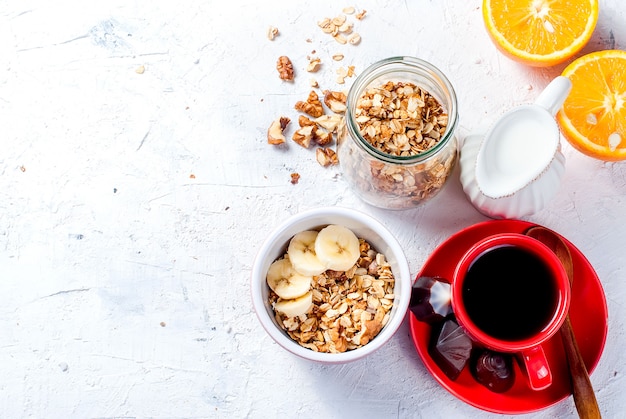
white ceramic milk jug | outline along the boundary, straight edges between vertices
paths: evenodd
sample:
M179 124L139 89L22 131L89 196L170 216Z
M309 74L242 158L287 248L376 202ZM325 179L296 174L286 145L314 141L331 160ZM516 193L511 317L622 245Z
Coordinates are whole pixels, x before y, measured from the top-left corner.
M485 133L472 134L466 137L461 149L460 166L463 189L471 202L482 213L493 218L517 218L529 215L543 208L557 193L564 170L565 159L560 150L560 132L554 116L561 107L571 89L571 82L567 77L559 76L546 87L533 104L519 106L507 112Z

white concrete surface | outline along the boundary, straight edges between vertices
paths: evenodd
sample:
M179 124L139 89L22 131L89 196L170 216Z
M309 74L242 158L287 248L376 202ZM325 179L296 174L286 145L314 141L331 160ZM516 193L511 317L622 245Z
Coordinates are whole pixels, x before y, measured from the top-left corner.
M314 49L324 65L316 77L323 88L348 88L334 84L336 68L354 64L357 74L375 60L402 54L420 56L441 68L451 78L459 97L462 134L516 104L530 102L563 67L532 69L509 61L494 48L482 27L481 0L316 2L272 1L152 1L4 0L0 10L0 416L43 418L165 417L170 418L406 418L495 417L455 399L429 376L411 343L406 322L391 342L371 358L343 366L324 366L301 361L280 348L263 332L251 306L248 280L255 251L272 228L288 215L316 206L337 205L359 208L383 221L402 242L415 274L433 249L455 231L486 219L469 204L460 187L458 172L439 197L418 209L398 212L375 209L362 203L345 183L339 167L323 168L314 161L314 152L291 143L281 150L265 143L268 123L280 114L297 115L292 106L309 92L306 58ZM606 347L592 381L605 418L623 417L626 364L626 272L626 163L604 163L584 156L564 143L567 165L563 188L547 208L527 219L560 231L584 252L598 272L607 295L610 323ZM626 7L621 0L601 0L600 22L586 51L626 47ZM316 21L335 16L350 4L368 12L354 27L363 37L359 46L339 45L318 29ZM289 55L297 70L295 83L280 82L274 67L278 55ZM527 417L556 418L577 417L572 398L557 405ZM269 25L278 27L281 35L272 42L265 37ZM299 184L290 184L291 172L301 173ZM330 55L344 52L344 62L333 62Z

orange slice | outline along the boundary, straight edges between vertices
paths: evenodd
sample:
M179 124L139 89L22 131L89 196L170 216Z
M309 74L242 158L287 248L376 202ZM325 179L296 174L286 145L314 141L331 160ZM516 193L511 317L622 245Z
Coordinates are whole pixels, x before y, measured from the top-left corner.
M541 67L554 65L563 62L581 50L589 40L595 28L598 17L598 0L483 0L483 17L486 28L493 42L508 57L528 65Z
M572 89L562 108L557 114L557 120L564 137L577 149L587 155L606 161L626 160L626 51L618 50L606 50L587 54L575 60L564 69L562 75L569 78L572 83Z

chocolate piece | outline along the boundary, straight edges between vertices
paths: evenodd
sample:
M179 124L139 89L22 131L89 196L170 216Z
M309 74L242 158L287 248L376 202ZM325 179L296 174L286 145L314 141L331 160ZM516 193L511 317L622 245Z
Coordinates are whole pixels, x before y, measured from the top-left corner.
M442 321L447 315L451 313L450 296L450 284L442 281L438 278L424 277L419 277L413 285L409 308L418 320L431 324Z
M434 328L429 347L429 354L446 375L453 381L457 379L463 369L470 359L473 344L470 338L454 320L448 318L442 325L439 331Z
M472 355L471 368L472 374L477 381L493 392L500 393L507 391L512 387L515 381L515 373L513 367L512 356L507 354L484 349L477 352L477 356Z

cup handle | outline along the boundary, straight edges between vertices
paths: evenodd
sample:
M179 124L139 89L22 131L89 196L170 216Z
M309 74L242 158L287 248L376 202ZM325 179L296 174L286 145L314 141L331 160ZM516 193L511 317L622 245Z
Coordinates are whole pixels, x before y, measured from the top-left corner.
M561 107L571 91L572 85L571 81L566 77L562 76L558 76L549 83L536 99L534 103L544 108L554 117Z
M548 365L546 356L542 346L539 345L522 352L521 355L528 377L530 387L534 390L542 390L550 386L552 382L552 375Z

